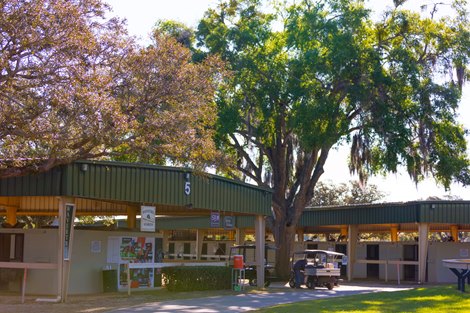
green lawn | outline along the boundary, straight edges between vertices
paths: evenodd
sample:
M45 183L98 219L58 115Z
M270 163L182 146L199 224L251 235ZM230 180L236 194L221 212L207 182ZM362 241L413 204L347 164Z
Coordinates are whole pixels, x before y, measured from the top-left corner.
M257 311L259 313L286 313L291 312L300 313L323 312L333 313L338 312L358 312L362 313L383 312L408 312L431 313L470 312L470 293L462 293L456 289L456 285L425 288L420 288L412 290L393 292L384 292L372 294L368 294L309 301L277 306Z

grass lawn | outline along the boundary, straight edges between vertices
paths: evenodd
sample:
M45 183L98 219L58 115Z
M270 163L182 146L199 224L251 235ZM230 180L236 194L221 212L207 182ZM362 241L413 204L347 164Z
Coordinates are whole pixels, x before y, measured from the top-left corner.
M470 312L470 294L458 291L455 285L449 286L444 286L425 288L420 288L412 290L393 292L384 292L372 294L368 294L309 301L277 306L257 311L259 313L286 313L291 312L300 313L323 312L333 313L338 312L359 312L363 313L382 312L408 312L431 313Z

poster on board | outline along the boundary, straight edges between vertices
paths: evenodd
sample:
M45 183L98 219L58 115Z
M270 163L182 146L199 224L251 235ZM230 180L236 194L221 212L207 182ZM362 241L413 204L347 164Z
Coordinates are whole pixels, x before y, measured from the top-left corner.
M126 263L154 263L154 247L155 239L147 237L137 237L129 236L127 237L120 237L119 256L119 288L125 288L128 286L127 275L127 268ZM130 269L130 288L146 288L153 287L154 278L153 275L153 267L145 268Z
M148 288L153 287L154 283L154 268L139 268L137 269L130 269L130 288ZM128 285L126 264L120 264L119 269L119 288L126 288Z
M153 257L154 238L142 237L121 237L120 250L120 263L153 263L154 258Z

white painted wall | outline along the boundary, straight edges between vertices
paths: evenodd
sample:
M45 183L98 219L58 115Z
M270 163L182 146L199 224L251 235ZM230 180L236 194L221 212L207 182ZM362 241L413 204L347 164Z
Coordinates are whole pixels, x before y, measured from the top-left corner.
M158 233L151 236L147 233L135 232L107 231L74 230L74 239L72 252L70 277L69 286L69 294L76 294L99 293L103 291L102 270L105 266L110 265L113 269L117 269L117 264L107 264L107 247L108 237L132 236L141 237L162 237ZM0 229L0 232L8 233L15 232L25 234L24 245L24 262L38 262L53 263L57 262L58 248L58 229L44 229L22 230ZM57 295L57 270L28 270L26 293L38 295ZM101 251L97 253L92 252L91 245L93 241L101 241Z
M435 282L456 283L457 279L455 275L447 268L442 265L442 260L447 259L470 258L470 242L430 242L428 256L428 278L430 282Z
M131 236L149 236L149 234L137 232L75 230L72 257L72 263L69 287L69 294L102 293L102 268L109 265L114 269L118 268L116 264L107 264L107 245L108 237ZM57 261L58 236L57 229L35 229L31 230L9 229L0 229L0 232L9 233L25 233L24 262L38 262L53 263ZM455 283L457 278L449 269L442 266L442 260L452 258L470 258L470 242L463 243L453 242L430 242L428 256L428 281L432 283L436 282ZM48 295L55 295L57 291L57 270L29 270L27 280L27 294ZM403 245L414 243L408 242L391 243L387 242L379 242L380 260L403 260ZM334 248L335 242L312 242L296 243L295 250L305 249L307 243L318 243L318 249L329 250ZM354 278L366 278L366 264L355 264L354 271ZM360 242L357 246L356 259L366 259L367 242ZM397 276L396 266L389 266L388 271L389 281L397 281ZM207 241L209 254L214 253L219 241ZM92 252L91 245L93 241L101 241L101 252ZM380 279L385 280L385 266L380 264ZM176 242L175 252L183 251L183 242ZM195 254L196 248L195 242L191 242L191 253ZM229 247L233 245L233 241L226 241L228 254ZM403 268L400 268L400 279L403 280ZM162 236L158 234L153 235L157 238ZM16 292L17 286L12 286Z

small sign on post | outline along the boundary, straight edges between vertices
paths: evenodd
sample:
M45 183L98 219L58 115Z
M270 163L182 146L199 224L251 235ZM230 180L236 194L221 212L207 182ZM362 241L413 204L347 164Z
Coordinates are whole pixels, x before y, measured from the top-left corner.
M156 228L155 221L156 208L153 206L141 206L141 219L140 228L142 232L155 232Z

